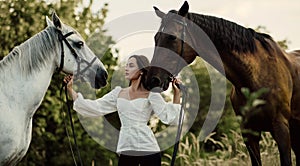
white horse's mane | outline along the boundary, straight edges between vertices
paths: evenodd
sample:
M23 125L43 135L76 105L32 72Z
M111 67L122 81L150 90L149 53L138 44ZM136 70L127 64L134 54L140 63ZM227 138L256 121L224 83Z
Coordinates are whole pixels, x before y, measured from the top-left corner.
M50 57L49 55L54 54L52 53L56 52L59 47L57 40L57 34L54 27L47 27L47 28L40 32L35 35L20 45L14 48L8 55L4 57L2 61L0 61L0 72L4 71L5 67L9 66L13 63L15 63L18 61L17 65L18 64L22 72L23 72L27 75L31 75L34 71L38 71L44 66L51 61L54 57Z

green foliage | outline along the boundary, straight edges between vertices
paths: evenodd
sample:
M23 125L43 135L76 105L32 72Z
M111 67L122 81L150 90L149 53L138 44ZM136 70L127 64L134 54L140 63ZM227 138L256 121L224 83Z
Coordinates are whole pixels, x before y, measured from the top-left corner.
M267 102L264 100L259 98L263 97L261 96L263 95L269 91L269 89L267 88L262 88L256 91L252 92L247 88L241 88L241 91L244 96L245 97L247 102L246 103L241 109L241 114L242 116L238 119L242 122L247 123L248 119L247 117L250 117L246 114L250 113L252 113L251 114L260 112L261 110L260 106L265 104ZM243 128L242 133L250 133L254 135L258 135L260 133L251 130L245 129L244 130Z
M266 103L264 100L260 99L259 99L263 94L268 92L270 90L267 88L262 88L255 92L249 92L251 91L247 88L241 88L241 91L245 97L247 101L245 105L243 107L241 111L242 115L246 115L247 113L248 112L257 107Z
M48 15L48 12L46 3L42 1L38 2L34 0L23 1L11 0L6 1L1 1L0 10L0 34L1 38L0 42L2 53L0 57L7 55L11 49L15 46L20 44L30 37L34 35L39 30L43 29L45 25L45 15Z
M202 126L206 118L209 108L211 104L211 100L222 100L217 98L212 99L211 96L212 87L210 77L205 64L200 58L197 58L194 63L190 66L194 73L185 73L182 75L182 79L185 80L191 77L192 74L194 74L198 83L200 98L195 97L192 93L196 90L192 89L188 89L188 97L187 99L189 107L188 109L192 109L198 106L199 110L194 123L189 131L197 135L199 134ZM240 125L236 118L235 114L231 106L231 102L230 101L229 96L231 89L231 83L227 82L225 103L223 112L220 120L215 130L216 134L214 136L215 138L219 137L224 133L230 133L230 130L235 130L239 129ZM209 145L209 142L206 147L211 150L215 149L214 145ZM192 105L195 103L199 103L199 105ZM186 86L189 87L189 85L187 82ZM199 102L200 99L200 104Z

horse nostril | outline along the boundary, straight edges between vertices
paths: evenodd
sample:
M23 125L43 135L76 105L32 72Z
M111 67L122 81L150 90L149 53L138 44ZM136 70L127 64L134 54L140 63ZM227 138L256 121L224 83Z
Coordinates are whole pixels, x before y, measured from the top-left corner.
M96 78L96 83L102 85L100 86L105 86L107 82L106 83L108 76L108 75L107 71L101 68L98 68L97 70L95 80Z
M106 81L108 77L108 75L107 70L106 72L105 70L103 76Z
M106 80L108 76L108 75L107 71L102 69L103 68L98 68L97 71L97 76L102 79Z
M161 84L161 80L157 77L152 77L151 82L152 86L155 87L160 85Z

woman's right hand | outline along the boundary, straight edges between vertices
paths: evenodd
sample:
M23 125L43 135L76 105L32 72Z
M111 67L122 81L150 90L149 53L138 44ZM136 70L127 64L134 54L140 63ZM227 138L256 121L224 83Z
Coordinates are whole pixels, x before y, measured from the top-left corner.
M64 77L64 83L66 83L68 89L72 89L73 83L73 75L68 75Z
M63 81L67 84L67 88L69 95L74 99L72 100L76 100L78 96L77 94L73 89L73 75L68 75L66 76L65 76Z

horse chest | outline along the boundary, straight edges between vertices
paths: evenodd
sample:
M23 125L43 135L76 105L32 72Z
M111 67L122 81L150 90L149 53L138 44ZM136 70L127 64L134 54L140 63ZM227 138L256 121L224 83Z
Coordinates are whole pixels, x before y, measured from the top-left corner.
M28 80L24 80L12 81L11 78L5 80L7 84L6 88L0 87L1 91L0 98L0 146L0 165L14 165L18 163L25 155L29 147L31 139L32 129L32 117L37 109L40 105L46 92L46 91L51 79L37 76L40 79L34 78L30 78L31 81L37 81L42 79L41 84L37 84L33 89L32 82L28 82Z
M25 117L21 112L17 115L14 114L12 110L8 111L6 110L2 110L1 115L5 112L6 112L6 116L0 116L0 136L1 134L0 141L1 148L0 151L0 165L14 165L22 159L25 155L29 147L30 141L31 141L32 123L32 117L23 118Z

